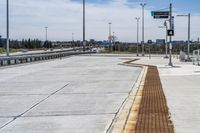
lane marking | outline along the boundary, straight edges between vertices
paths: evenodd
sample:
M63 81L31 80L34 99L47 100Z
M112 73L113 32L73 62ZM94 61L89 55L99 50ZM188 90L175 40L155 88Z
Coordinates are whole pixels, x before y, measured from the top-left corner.
M45 101L49 98L57 93L62 90L69 85L69 83L65 85L59 89L55 91L46 97L35 104L22 113L18 115L13 117L13 119L8 122L7 123L0 127L0 131L1 130L5 127L13 122L17 119L21 117L30 111L34 108L41 104L41 103Z

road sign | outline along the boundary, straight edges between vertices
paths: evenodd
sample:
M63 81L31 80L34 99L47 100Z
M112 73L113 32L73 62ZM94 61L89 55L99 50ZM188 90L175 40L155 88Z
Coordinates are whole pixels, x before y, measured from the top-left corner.
M154 19L168 19L170 17L168 16L154 16Z
M167 31L168 35L169 36L174 36L174 30L169 30Z
M151 14L154 18L155 19L168 19L170 14L169 11L152 11Z

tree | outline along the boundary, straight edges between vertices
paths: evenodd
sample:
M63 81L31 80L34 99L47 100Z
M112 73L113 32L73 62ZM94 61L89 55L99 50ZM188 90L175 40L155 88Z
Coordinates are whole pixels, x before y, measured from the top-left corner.
M46 48L52 48L52 42L50 41L45 41L43 47Z

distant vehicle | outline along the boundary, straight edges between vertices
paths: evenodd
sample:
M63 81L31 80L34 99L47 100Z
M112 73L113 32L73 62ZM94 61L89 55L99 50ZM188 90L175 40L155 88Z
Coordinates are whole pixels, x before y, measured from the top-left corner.
M98 51L97 48L92 48L92 52L97 52Z
M26 49L22 49L22 53L25 53L29 51Z

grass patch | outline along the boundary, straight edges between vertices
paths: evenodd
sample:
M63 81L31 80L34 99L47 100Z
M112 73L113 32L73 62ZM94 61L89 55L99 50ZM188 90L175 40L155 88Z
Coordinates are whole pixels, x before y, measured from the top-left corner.
M11 47L10 52L11 53L13 53L21 51L21 49L12 49ZM4 48L0 48L0 54L5 54L6 53L6 49Z
M0 48L0 54L2 54L6 52L7 51L3 48Z

